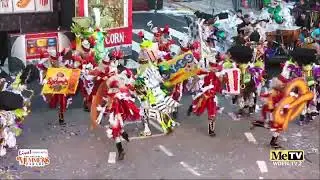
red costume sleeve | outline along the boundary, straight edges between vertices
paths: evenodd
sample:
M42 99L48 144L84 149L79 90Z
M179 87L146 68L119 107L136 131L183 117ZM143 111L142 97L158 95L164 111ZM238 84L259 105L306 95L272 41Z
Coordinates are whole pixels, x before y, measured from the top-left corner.
M201 56L199 52L193 51L193 57L194 55L195 59L200 60L201 58Z
M266 98L270 96L270 93L263 93L265 94L261 94L260 97Z
M215 87L215 91L221 93L222 91L221 83L219 79L214 72L211 72L212 83Z
M128 89L132 91L134 91L135 90L134 85L133 87L130 83L128 86L127 84Z
M40 63L42 64L38 64L35 66L41 70L43 70L48 69L43 65L45 64Z
M190 49L189 48L181 47L181 51L186 52L188 52Z
M209 73L209 72L202 70L201 70L196 74L199 75L205 75Z
M276 104L282 100L284 96L284 93L280 92L278 92L278 94L272 98L272 99L274 103L275 104Z

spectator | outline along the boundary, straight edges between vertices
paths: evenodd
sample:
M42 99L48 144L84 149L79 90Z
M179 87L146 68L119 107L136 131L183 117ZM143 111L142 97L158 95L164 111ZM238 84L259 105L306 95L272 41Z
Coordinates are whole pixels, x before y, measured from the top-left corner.
M294 11L294 16L296 19L300 17L299 16L302 14L300 13L306 12L311 9L309 1L303 0L301 0L297 3L296 4L293 11ZM306 14L307 16L309 15L307 14Z
M239 10L237 10L236 14L238 18L243 19L243 14L241 13L243 13L241 9Z
M312 31L311 36L313 39L319 43L320 43L320 23L318 23L318 27Z
M319 11L320 13L320 0L317 0L313 6L312 9L314 11Z
M309 30L310 28L310 20L307 16L307 13L306 12L302 12L298 18L296 20L296 25L301 27L306 28Z
M318 27L312 31L311 36L315 41L315 45L317 52L318 55L320 55L320 23L318 23Z
M246 26L250 25L250 16L246 14L245 16L244 14L243 20L242 18L243 22L237 26L237 30L238 34L243 33L244 35L244 30L243 30Z

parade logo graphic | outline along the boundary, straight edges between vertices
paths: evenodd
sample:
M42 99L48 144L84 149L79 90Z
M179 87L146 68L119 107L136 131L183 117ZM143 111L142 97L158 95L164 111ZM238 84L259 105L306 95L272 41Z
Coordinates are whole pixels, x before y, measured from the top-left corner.
M304 161L304 151L302 150L270 150L270 161L272 161L274 166L301 166L303 161Z
M29 167L42 167L46 166L50 164L50 160L48 154L48 150L46 149L20 149L19 148L18 155L16 158L16 160L20 163L18 164L24 166Z

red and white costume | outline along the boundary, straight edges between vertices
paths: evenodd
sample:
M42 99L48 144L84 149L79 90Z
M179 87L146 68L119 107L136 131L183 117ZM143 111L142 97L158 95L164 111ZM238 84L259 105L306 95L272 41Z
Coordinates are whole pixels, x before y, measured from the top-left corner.
M82 50L81 55L82 59L85 61L85 65L86 64L90 63L95 66L97 65L95 61L95 56L94 52L91 48L91 47L94 42L91 42L91 43L87 40L83 40L81 45L83 52Z
M98 87L99 83L95 82L95 76L91 74L92 70L97 67L95 60L94 52L91 50L91 46L93 42L90 43L88 40L83 40L81 46L83 51L78 53L74 54L74 60L76 61L80 61L82 65L78 68L81 69L81 77L79 83L79 88L81 93L83 97L83 104L85 109L88 110L91 105L92 97L95 91Z
M289 82L287 81L283 81L283 78L282 80L277 77L278 78L273 78L271 82L271 87L272 89L270 91L260 95L263 99L264 97L266 101L262 108L261 114L262 112L263 121L255 121L254 120L253 125L258 126L263 126L266 128L270 128L270 129L273 134L270 144L272 147L276 148L280 147L277 142L277 140L280 134L283 130L282 126L279 125L274 122L272 114L277 105L284 97L284 92L282 91L284 87L285 83Z
M221 83L218 77L215 72L212 71L208 72L204 72L204 71L199 73L199 75L205 75L202 88L201 89L195 96L193 96L192 108L192 112L197 115L199 116L204 113L205 110L207 110L209 123L208 126L209 135L214 137L215 133L215 118L218 111L217 93L221 93ZM212 68L213 64L211 64Z
M192 51L193 55L198 62L200 61L201 57L201 48L200 43L199 41L195 41L191 43L192 42L186 41L181 40L180 43L180 47L181 51L180 54L187 53L185 52Z
M120 83L116 80L112 80L114 81L111 81L108 87L108 91L106 95L108 103L107 111L109 114L109 121L110 125L109 127L110 129L106 132L109 132L108 135L116 140L121 137L122 132L123 134L123 129L124 121L131 121L140 120L140 112L139 108L135 105L135 99L131 97L131 94L129 89L124 85L120 85ZM111 134L109 133L112 132Z
M124 151L121 142L121 137L128 141L129 141L128 134L123 130L124 125L124 121L133 121L140 120L140 109L136 106L135 101L131 93L130 86L126 83L127 81L122 80L123 76L120 75L124 75L130 74L126 72L123 74L119 74L116 72L112 72L108 73L109 78L102 83L106 83L105 89L98 89L99 92L103 91L103 94L98 93L97 96L103 96L97 98L103 98L105 102L98 107L97 106L97 110L104 114L107 113L108 115L109 126L107 128L107 134L109 138L113 138L115 140L117 149L119 154L119 158L121 161L124 157ZM99 116L97 120L100 124L101 116ZM102 85L100 88L104 88Z
M48 102L50 108L57 108L58 104L59 106L59 121L60 123L64 123L64 114L66 111L68 105L69 95L67 94L47 94L43 96L45 101ZM60 53L55 52L57 51L49 51L49 58L47 59L42 58L38 64L37 65L37 66L40 70L40 74L45 74L48 68L52 67L55 68L65 67L64 64L63 60L63 56L67 51L68 50L64 50ZM46 82L45 80L41 79L41 83L44 84L44 83L48 83L51 86L66 85L67 81L65 78L61 77L61 78L50 79Z
M162 60L171 60L173 57L174 56L171 48L175 43L171 36L170 35L170 27L167 25L162 29L158 27L153 28L152 31L154 35L154 41L158 43L159 52L160 52L159 54Z
M193 112L197 115L201 115L207 108L208 114L208 119L211 120L216 116L217 110L217 103L216 94L221 92L221 84L219 79L216 75L215 72L207 72L205 75L204 79L204 83L202 88L202 92L195 95L193 99L194 99L193 103Z

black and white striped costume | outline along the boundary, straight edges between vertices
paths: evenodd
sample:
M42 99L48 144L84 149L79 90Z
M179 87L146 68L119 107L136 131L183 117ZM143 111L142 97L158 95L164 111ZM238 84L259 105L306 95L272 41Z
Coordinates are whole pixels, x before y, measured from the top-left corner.
M150 66L145 69L139 76L143 78L145 82L145 90L151 92L153 97L155 100L155 102L150 102L149 100L151 99L146 98L145 100L141 101L142 108L143 110L141 115L142 115L144 122L145 129L144 132L145 135L151 135L151 132L149 128L149 120L157 121L160 125L161 124L165 121L164 117L171 119L170 114L174 112L175 110L179 105L179 103L170 97L165 94L160 87L160 85L163 81L161 76L157 68L154 66L150 64ZM166 131L165 128L164 131ZM153 103L152 105L150 104Z

